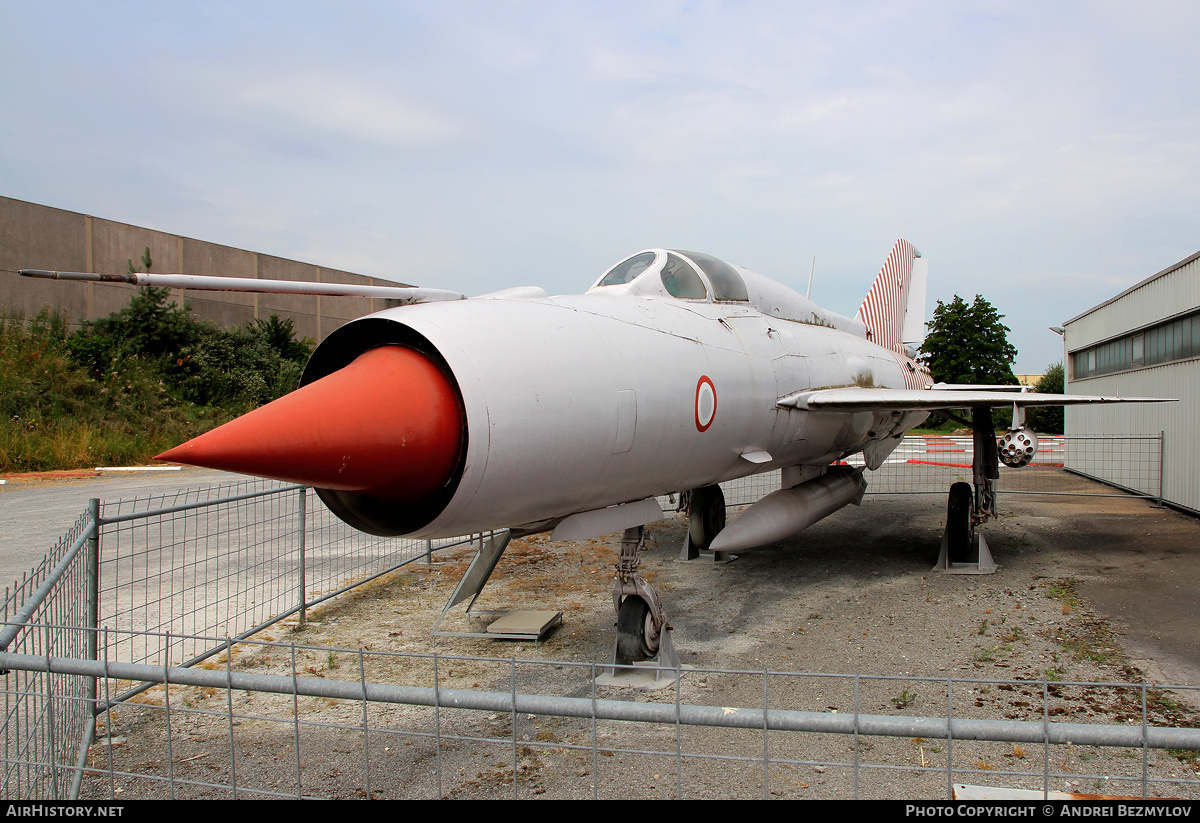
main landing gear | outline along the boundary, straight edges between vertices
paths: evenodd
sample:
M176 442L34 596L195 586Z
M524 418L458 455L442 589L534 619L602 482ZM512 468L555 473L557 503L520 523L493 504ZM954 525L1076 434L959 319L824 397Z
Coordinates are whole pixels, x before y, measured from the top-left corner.
M998 477L998 455L990 407L972 409L973 449L973 486L965 482L956 482L951 486L948 497L946 525L936 570L959 574L989 574L995 572L996 566L983 535L975 528L996 515L995 500L995 482Z
M690 494L688 506L689 526L689 537L693 546L700 551L707 550L712 541L726 526L726 506L723 492L719 485L710 485L693 490Z
M698 558L701 552L708 550L711 543L726 526L726 508L724 495L720 485L710 485L686 492L682 508L687 510L689 528L680 556L680 560L693 560ZM736 558L727 552L713 552L714 561L723 562Z
M997 568L983 534L975 528L982 521L978 516L971 485L964 482L958 482L952 485L948 496L946 525L939 556L935 570L956 574L993 574Z

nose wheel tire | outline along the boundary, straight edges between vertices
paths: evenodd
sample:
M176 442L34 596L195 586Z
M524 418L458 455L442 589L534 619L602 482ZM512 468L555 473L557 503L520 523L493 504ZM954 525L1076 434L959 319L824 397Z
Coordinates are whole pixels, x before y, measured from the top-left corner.
M951 486L948 498L946 530L947 556L950 563L962 563L969 562L974 542L974 529L972 518L974 504L973 491L970 483L958 482Z
M659 636L653 625L649 605L640 596L632 595L624 598L618 611L617 632L617 652L620 659L629 662L651 659L657 654L659 646Z

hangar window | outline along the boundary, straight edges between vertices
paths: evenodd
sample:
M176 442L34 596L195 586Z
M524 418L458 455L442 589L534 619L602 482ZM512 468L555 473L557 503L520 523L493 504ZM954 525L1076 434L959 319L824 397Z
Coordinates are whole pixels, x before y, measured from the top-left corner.
M1151 327L1072 353L1070 357L1073 379L1077 380L1130 369L1182 360L1200 356L1200 312Z

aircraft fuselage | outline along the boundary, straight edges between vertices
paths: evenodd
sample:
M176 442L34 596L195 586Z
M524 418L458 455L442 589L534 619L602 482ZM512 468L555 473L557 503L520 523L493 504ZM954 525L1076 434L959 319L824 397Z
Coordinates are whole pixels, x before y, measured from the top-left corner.
M408 306L384 311L341 328L322 345L339 354L328 366L319 352L305 376L307 383L382 341L415 346L438 357L456 382L466 427L465 455L453 494L439 511L409 512L405 533L421 537L445 536L527 523L703 486L796 464L822 466L918 424L926 415L889 412L813 413L777 408L776 399L798 390L847 386L906 387L903 358L844 330L766 316L748 303L687 302L669 298L610 294L595 290L583 295L537 299L487 299Z

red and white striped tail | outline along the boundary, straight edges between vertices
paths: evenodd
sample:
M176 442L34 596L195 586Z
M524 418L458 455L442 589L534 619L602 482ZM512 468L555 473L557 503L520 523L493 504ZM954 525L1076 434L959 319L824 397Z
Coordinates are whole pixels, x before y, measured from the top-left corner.
M866 326L871 341L900 355L905 355L904 343L919 343L924 335L925 269L919 253L908 240L898 239L857 313L857 319Z

